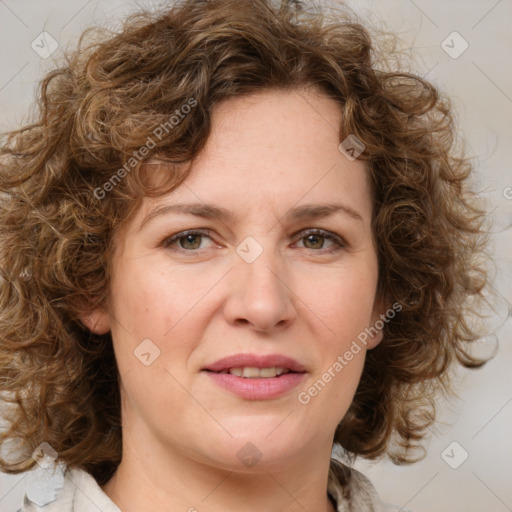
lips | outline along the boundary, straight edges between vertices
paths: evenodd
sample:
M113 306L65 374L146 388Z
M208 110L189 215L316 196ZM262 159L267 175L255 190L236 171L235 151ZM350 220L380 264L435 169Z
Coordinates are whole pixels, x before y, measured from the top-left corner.
M203 368L203 370L218 373L228 373L234 368L237 374L239 368L245 371L248 369L268 369L275 368L281 370L277 373L305 373L305 367L293 358L279 354L260 355L245 353L225 357ZM256 376L254 371L248 370L248 376Z
M204 375L221 388L238 397L245 400L270 400L288 396L296 388L303 382L307 374L304 366L292 358L278 354L266 355L244 354L235 354L221 359L203 368Z

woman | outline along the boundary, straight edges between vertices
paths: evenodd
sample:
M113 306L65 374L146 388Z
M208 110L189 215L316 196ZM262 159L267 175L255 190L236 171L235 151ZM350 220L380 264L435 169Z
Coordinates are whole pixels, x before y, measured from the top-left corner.
M11 423L2 440L20 439L24 445L17 460L2 460L0 469L14 473L60 461L66 468L62 484L50 502L37 504L27 496L22 511L165 510L384 511L370 481L349 466L355 455L373 458L386 454L397 462L410 462L434 418L434 392L448 387L447 370L453 361L471 368L483 364L469 353L477 334L467 325L487 278L480 267L483 213L468 186L470 163L453 153L450 106L433 85L415 75L388 69L364 27L346 15L329 20L289 2L215 0L182 2L162 12L132 16L118 35L82 47L42 81L39 119L10 135L2 154L1 258L2 262L0 380ZM344 449L345 462L330 458L333 446Z

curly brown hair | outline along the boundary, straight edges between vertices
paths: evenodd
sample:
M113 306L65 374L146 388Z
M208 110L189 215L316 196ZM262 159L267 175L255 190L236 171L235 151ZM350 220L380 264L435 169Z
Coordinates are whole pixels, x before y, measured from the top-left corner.
M484 363L469 350L478 336L469 319L477 313L487 277L484 263L485 211L470 186L472 164L454 145L455 127L450 103L433 84L412 73L395 69L356 16L343 8L310 12L297 2L264 0L184 0L163 11L143 11L126 19L120 32L113 34L88 30L63 65L47 74L41 82L38 114L33 123L10 133L1 149L0 259L1 263L0 318L0 389L9 426L1 435L0 442L21 441L21 460L0 459L0 470L13 473L30 469L35 463L30 454L41 442L49 442L64 463L87 470L101 485L108 481L122 458L119 377L110 334L96 335L78 319L87 311L108 303L114 233L135 213L144 196L157 196L173 190L187 177L191 163L205 145L211 129L213 107L221 101L268 89L293 90L311 87L340 103L343 111L338 140L354 134L366 145L360 159L364 159L371 179L374 205L372 223L379 264L378 292L388 303L399 302L402 311L384 326L383 342L367 354L363 374L351 407L337 429L334 441L349 454L374 458L386 453L396 462L411 462L411 449L419 445L435 417L434 398L438 390L450 390L448 369L453 361L472 368ZM150 161L168 169L167 182L151 187L147 178ZM179 115L183 106L195 102L179 122L170 126L170 112Z

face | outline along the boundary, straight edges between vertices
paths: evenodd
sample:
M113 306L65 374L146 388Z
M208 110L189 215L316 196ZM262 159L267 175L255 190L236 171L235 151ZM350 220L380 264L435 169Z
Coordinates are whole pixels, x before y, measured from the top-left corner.
M117 235L109 309L93 311L84 321L95 332L111 331L121 379L124 442L157 447L164 453L220 467L244 469L243 453L261 458L257 466L280 467L322 450L330 454L334 432L352 400L361 375L366 350L378 344L379 335L355 351L353 342L364 329L374 324L383 310L375 302L378 268L370 227L372 208L367 172L363 161L349 161L338 149L339 104L317 92L268 91L224 102L214 108L212 133L186 181L168 195L155 199L145 198L142 207Z

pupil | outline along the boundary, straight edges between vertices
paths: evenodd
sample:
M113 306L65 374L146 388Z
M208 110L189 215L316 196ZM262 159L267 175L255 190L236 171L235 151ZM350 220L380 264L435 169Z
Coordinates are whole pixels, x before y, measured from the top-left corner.
M198 247L197 240L201 236L197 235L192 235L194 234L190 235L186 235L185 237L182 237L182 240L185 239L185 245L189 244L190 243L194 247L184 247L184 245L182 242L182 248L191 248L193 249ZM323 245L318 241L322 238L321 235L309 235L306 237L307 243L312 243L314 247L318 247L318 245ZM194 245L194 239L196 239L196 243Z
M186 248L190 249L191 248L193 249L198 247L198 246L197 242L195 245L193 242L194 239L198 239L200 237L197 235L190 234L192 235L187 235L184 237L183 237L185 240L185 244L186 246L189 242L191 243L193 247L185 247L183 246L184 244L182 243L182 248ZM191 239L192 241L192 242L190 241Z
M308 241L308 244L313 238L313 245L315 245L315 239L318 246L318 240L322 237L318 235L308 235L310 236L306 237Z

